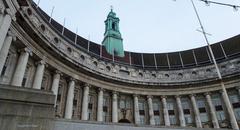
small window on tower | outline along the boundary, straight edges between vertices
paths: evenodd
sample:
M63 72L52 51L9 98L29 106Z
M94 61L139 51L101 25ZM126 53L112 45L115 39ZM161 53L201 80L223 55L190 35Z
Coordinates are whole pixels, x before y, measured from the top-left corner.
M112 23L112 29L115 30L116 30L116 24L114 23Z

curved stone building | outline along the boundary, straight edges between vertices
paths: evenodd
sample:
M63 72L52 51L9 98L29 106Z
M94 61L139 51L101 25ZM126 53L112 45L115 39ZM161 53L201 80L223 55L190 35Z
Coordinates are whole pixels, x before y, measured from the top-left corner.
M44 130L77 130L81 129L88 130L106 130L110 129L117 130L127 129L128 130L159 130L192 129L201 130L218 128L223 129L230 129L239 130L240 121L240 35L225 40L211 45L215 57L222 76L222 80L219 79L207 46L183 51L168 53L140 53L124 51L124 56L120 57L109 54L103 46L87 40L65 28L53 19L52 19L42 10L35 5L33 1L29 0L0 0L0 121L0 128L6 130ZM226 91L222 88L221 83L225 85Z

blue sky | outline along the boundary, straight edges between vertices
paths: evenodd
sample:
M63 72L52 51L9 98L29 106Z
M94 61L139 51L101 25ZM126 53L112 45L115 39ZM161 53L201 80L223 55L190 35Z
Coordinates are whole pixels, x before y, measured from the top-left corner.
M190 0L112 0L40 0L40 6L44 11L50 15L53 6L55 6L53 14L53 18L62 24L66 17L66 27L74 32L75 32L78 27L78 34L86 38L90 36L90 40L100 44L103 40L104 26L104 22L112 4L114 11L120 19L120 29L124 42L124 49L128 51L156 53L159 52L168 52L184 50L195 48L206 45L202 34L197 31L200 27L192 7ZM235 11L229 7L214 5L207 6L198 0L194 0L197 7L204 26L207 32L211 34L209 38L210 43L214 43L236 35L240 34L240 11ZM240 0L215 0L215 1L240 5ZM33 0L36 2L39 0Z

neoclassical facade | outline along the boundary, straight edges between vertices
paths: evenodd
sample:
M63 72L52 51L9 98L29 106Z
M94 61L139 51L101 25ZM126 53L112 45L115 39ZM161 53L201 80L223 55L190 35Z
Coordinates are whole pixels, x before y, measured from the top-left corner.
M0 0L0 84L52 92L55 96L55 120L80 121L79 124L83 121L102 124L112 124L128 123L134 126L154 127L159 128L163 127L172 128L226 128L238 130L240 123L240 35L233 37L212 45L212 49L223 77L222 81L218 79L216 70L214 66L207 47L202 47L184 51L168 53L157 53L153 54L129 52L125 51L124 57L119 57L108 54L106 50L100 45L87 40L75 34L52 19L31 0ZM222 91L221 82L225 83L224 84L227 91L227 95Z

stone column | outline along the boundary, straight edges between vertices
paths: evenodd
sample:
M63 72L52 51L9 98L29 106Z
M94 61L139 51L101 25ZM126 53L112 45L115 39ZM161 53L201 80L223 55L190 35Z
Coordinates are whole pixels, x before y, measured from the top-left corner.
M167 107L167 103L166 98L167 97L163 96L162 97L163 110L164 118L165 126L170 126L170 122L169 115Z
M112 99L112 122L117 123L118 121L118 101L116 100L118 100L117 96L117 92L113 92Z
M68 86L67 103L66 101L65 117L67 119L71 119L72 117L73 112L71 111L73 111L73 107L74 93L75 83L74 79L71 78L69 83Z
M181 101L180 96L176 96L177 107L178 109L179 117L180 125L181 127L185 127L186 126L185 117L184 119L184 114Z
M37 68L35 74L33 85L33 88L36 89L41 89L41 86L44 73L45 66L45 62L42 60L37 63Z
M193 108L195 119L196 127L198 128L202 128L201 120L199 110L196 103L195 96L196 95L190 95L191 100Z
M226 106L227 111L230 119L230 124L231 122L232 129L237 130L239 130L239 128L235 115L233 110L232 105L229 100L229 98L227 94L226 90L222 90L224 91L221 91L221 94L224 102Z
M60 71L56 70L54 75L53 78L52 87L52 91L55 96L55 102L54 107L56 107L57 98L59 86L60 77L61 75Z
M3 17L2 23L0 27L0 50L2 48L3 44L4 41L8 31L10 27L11 23L12 20L10 15L9 14L5 14Z
M22 50L21 51L17 64L13 77L11 83L11 85L16 86L21 86L22 84L22 82L26 68L29 56L30 54L31 56L31 51L28 49L26 48Z
M139 108L138 101L138 95L133 95L134 99L134 116L135 124L139 124L140 122Z
M152 97L153 96L147 96L148 106L149 111L149 115L150 125L155 125L154 115L153 110Z
M103 111L103 89L101 88L99 88L98 97L98 101L97 114L97 121L103 121L103 113L102 115Z
M7 56L9 51L10 46L13 40L16 40L16 37L11 36L11 34L7 34L9 35L5 38L3 45L1 50L0 48L0 73L1 73L3 68L6 61Z
M83 95L82 108L81 119L84 120L88 120L88 107L89 101L88 103L89 98L88 100L89 96L89 89L90 85L89 84L85 84Z
M209 93L205 93L205 95L208 105L210 109L210 113L212 121L214 128L220 128L219 125L218 120L216 114L215 107L213 106L211 97Z

